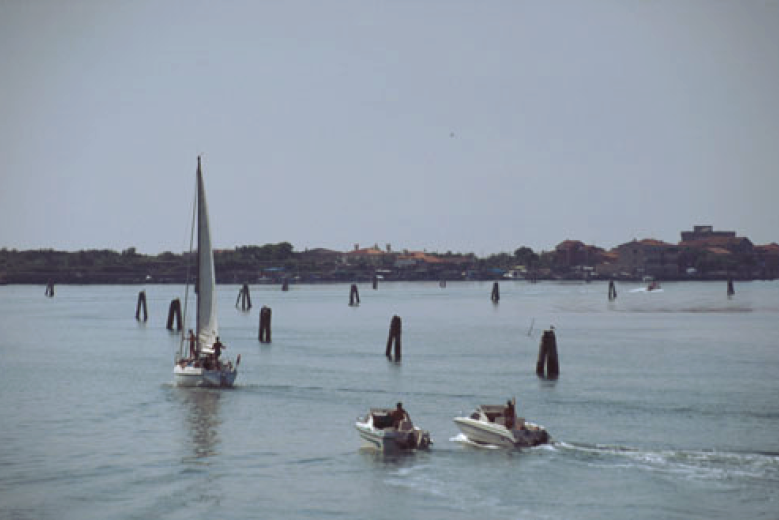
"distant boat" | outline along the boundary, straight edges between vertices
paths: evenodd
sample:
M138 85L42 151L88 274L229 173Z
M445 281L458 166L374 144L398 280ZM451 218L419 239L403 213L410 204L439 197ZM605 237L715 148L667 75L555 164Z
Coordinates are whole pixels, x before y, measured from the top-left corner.
M429 432L421 429L415 425L407 418L396 424L393 419L393 410L386 408L371 408L367 414L356 421L355 427L363 441L363 446L367 448L373 448L383 451L427 449L431 443Z
M237 358L235 364L226 356L221 356L221 351L224 347L219 340L216 301L216 289L214 263L207 208L200 157L198 157L195 211L193 211L193 233L197 228L196 301L196 325L194 333L186 334L187 326L183 327L180 345L176 356L173 370L175 383L180 386L232 387L237 375L237 367L240 362L240 354ZM189 289L190 279L188 266L188 271L185 298L184 323L187 319L187 297ZM195 255L189 254L190 259Z
M472 442L477 444L513 448L531 447L550 442L550 438L545 428L536 424L531 423L520 417L506 417L505 412L506 408L501 405L481 405L469 416L456 417L454 421L465 436ZM507 419L510 423L507 428Z

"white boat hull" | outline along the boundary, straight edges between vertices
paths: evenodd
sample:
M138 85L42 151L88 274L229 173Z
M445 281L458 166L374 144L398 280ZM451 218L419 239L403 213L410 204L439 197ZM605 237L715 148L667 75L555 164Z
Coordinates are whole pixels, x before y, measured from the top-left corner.
M509 430L505 426L495 423L489 423L466 417L456 417L454 421L462 432L470 441L481 444L512 448L534 446L549 442L548 433L544 429L528 423L529 428L516 429Z
M371 423L356 421L355 426L362 440L363 447L386 451L422 449L427 448L431 442L430 440L429 433L415 426L408 430L399 431L393 428L374 428Z
M183 366L175 365L174 370L174 381L177 386L192 387L232 387L237 376L237 371L235 368L229 369L225 368L221 370L208 370L202 367Z
M511 431L501 425L486 423L468 418L460 417L453 420L465 436L474 443L508 447L514 447L515 443L514 437Z

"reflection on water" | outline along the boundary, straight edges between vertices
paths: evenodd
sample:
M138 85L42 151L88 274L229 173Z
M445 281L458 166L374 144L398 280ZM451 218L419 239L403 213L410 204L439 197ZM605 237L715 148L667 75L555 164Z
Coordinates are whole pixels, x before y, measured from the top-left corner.
M193 455L185 458L185 461L207 463L209 458L220 455L218 450L220 442L218 429L222 422L219 412L219 404L222 394L218 389L192 388L175 388L176 396L181 402L186 419L186 425L191 434Z

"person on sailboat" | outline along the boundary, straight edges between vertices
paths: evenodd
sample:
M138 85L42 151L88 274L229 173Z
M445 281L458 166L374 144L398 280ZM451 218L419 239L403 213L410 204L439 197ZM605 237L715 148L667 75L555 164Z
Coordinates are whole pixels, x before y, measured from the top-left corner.
M219 367L219 358L221 354L221 350L227 348L227 347L222 344L219 337L217 337L215 342L213 346L214 354L214 360L217 367Z
M190 358L194 360L195 359L197 358L196 347L196 339L192 329L189 329L189 334L188 338L189 344L189 348Z

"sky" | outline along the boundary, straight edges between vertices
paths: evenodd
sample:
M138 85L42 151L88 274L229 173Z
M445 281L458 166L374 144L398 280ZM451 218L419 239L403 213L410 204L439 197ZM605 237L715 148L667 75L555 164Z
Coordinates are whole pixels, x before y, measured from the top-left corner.
M146 254L187 251L197 156L202 155L214 246L224 248L289 241L298 251L320 247L344 251L357 245L485 255L526 247L544 251L569 238L609 249L637 237L679 242L680 232L701 224L734 231L758 244L779 242L779 0L505 0L225 0L0 0L0 247L12 249L135 249Z

